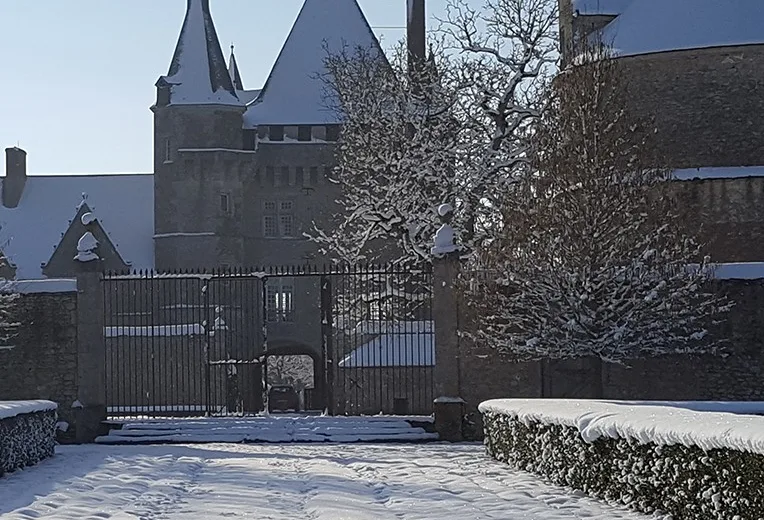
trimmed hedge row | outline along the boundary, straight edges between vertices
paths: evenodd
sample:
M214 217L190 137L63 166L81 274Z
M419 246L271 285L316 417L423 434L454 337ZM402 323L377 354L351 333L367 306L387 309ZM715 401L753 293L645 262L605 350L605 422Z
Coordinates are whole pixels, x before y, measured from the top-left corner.
M592 443L585 442L575 427L523 421L508 415L486 411L483 415L487 450L489 455L516 468L545 477L555 484L574 488L610 502L620 503L645 513L661 512L671 514L674 520L755 520L764 518L764 455L725 449L704 451L699 448L680 445L663 446L622 439L600 439Z
M54 455L56 420L57 415L55 409L33 413L23 414L0 420L0 477L7 473L35 464Z

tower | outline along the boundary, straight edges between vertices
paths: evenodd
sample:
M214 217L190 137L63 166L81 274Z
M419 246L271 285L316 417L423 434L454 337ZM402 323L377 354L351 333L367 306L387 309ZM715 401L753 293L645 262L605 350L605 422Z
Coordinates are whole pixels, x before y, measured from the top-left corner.
M158 269L184 266L183 255L194 256L191 265L215 265L219 260L216 254L219 245L216 238L220 222L216 220L220 202L217 194L231 192L225 185L227 177L218 164L219 158L203 151L241 149L243 140L242 119L246 106L238 97L221 48L211 14L209 0L187 0L187 11L168 73L156 82L157 98L151 109L154 115L155 229L155 258Z

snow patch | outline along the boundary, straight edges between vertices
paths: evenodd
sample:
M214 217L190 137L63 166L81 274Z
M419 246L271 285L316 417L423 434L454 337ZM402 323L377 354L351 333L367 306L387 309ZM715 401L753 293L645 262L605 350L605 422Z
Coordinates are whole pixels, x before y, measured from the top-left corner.
M26 401L0 401L0 420L10 418L19 415L54 410L56 410L58 406L55 402L44 400L30 400Z
M81 223L86 226L87 226L97 221L97 219L95 216L92 212L86 212L88 213L84 213L81 217Z
M39 280L30 280L12 281L7 284L7 288L12 292L23 294L69 293L77 291L77 279L41 279Z
M740 451L764 454L764 417L742 415L720 411L699 411L673 406L661 406L650 403L603 401L560 400L507 399L486 401L479 406L480 412L491 412L516 417L525 424L534 423L563 425L577 428L585 442L593 442L600 438L629 439L644 444L695 446L706 451L725 448Z
M104 327L104 334L106 338L125 337L162 337L193 336L204 335L205 331L204 327L200 324L178 324L174 325L146 326L141 327L137 326L129 327L131 326Z
M85 263L97 260L99 260L99 256L94 252L98 247L99 243L92 233L88 231L79 239L77 247L78 254L74 258L74 260Z

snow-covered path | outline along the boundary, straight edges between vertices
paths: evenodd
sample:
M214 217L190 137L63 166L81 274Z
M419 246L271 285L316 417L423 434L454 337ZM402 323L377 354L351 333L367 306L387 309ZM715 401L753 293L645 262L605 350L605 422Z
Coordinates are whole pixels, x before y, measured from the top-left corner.
M635 520L647 517L615 509L561 489L544 485L529 475L515 472L487 457L481 445L292 445L118 446L89 446L59 447L56 457L35 467L0 478L0 517L8 520L46 518L65 519L271 519L362 520L369 519L532 519L547 520L570 519Z

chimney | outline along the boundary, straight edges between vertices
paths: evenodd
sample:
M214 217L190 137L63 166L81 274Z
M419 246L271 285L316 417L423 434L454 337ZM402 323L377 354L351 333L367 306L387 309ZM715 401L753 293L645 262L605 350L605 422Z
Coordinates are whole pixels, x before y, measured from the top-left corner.
M6 155L6 174L2 184L2 202L4 207L9 208L16 208L20 202L25 186L27 175L27 169L26 164L27 154L24 150L15 147L5 149Z
M409 71L422 70L427 59L426 52L426 17L425 0L407 0L407 38L409 58Z

